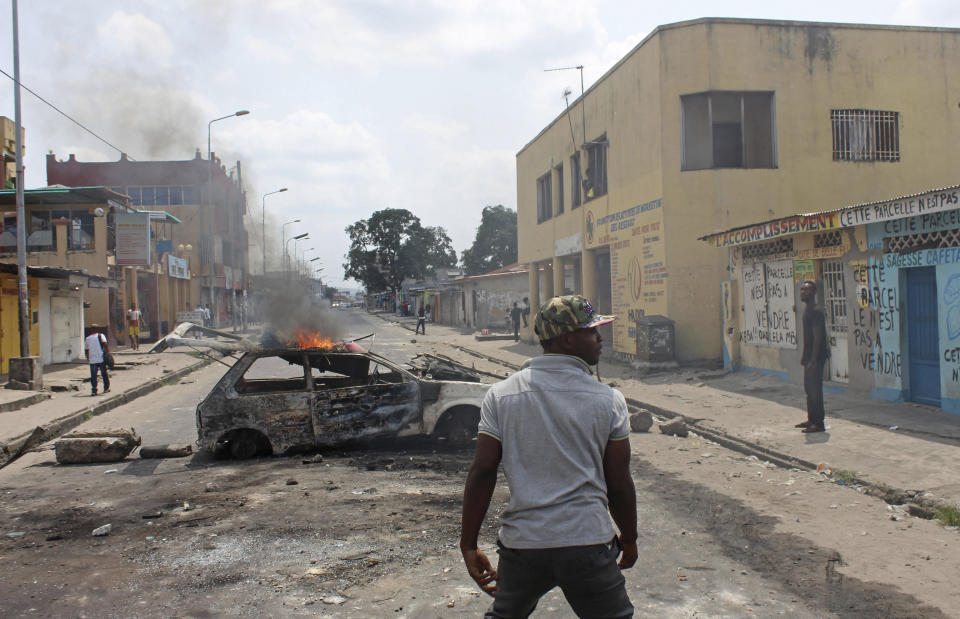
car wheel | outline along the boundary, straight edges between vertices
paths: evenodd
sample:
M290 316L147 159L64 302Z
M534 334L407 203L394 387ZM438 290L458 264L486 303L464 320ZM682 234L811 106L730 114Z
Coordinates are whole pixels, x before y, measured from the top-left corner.
M460 447L465 447L471 444L476 439L479 420L479 411L471 407L463 407L461 408L456 408L448 412L443 428L442 434L450 445Z
M261 453L261 444L266 440L260 433L252 430L240 430L232 434L227 441L229 452L232 458L240 460L249 459L254 457Z

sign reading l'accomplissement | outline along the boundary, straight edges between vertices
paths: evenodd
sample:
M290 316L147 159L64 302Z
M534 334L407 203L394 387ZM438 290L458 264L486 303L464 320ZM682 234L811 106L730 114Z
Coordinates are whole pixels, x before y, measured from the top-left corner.
M149 213L117 213L116 218L116 264L124 266L150 266L151 259Z

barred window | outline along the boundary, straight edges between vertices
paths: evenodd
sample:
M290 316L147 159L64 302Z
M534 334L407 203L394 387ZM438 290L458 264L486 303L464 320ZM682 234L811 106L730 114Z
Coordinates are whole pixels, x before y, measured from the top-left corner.
M880 161L895 162L900 160L899 139L899 116L898 112L857 109L831 110L831 119L833 139L833 160L838 161Z
M759 243L743 247L742 254L744 260L756 259L779 254L793 251L793 238L787 238L785 239L778 239L762 243Z
M884 242L884 252L906 254L927 249L933 249L960 246L960 229L936 231L886 238Z
M815 234L814 237L814 248L822 248L838 246L842 245L842 233L838 230Z

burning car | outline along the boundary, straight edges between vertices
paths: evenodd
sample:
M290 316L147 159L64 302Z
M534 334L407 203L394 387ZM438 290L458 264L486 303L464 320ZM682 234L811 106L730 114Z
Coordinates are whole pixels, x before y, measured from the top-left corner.
M314 450L347 441L386 436L426 435L441 437L455 444L468 444L476 434L481 400L489 386L475 382L439 380L421 377L354 342L334 342L301 332L288 346L276 347L276 339L265 338L271 346L263 347L237 340L219 343L183 337L191 328L180 329L166 338L166 345L189 345L244 352L197 407L198 445L217 454L240 458ZM202 329L212 335L220 332Z

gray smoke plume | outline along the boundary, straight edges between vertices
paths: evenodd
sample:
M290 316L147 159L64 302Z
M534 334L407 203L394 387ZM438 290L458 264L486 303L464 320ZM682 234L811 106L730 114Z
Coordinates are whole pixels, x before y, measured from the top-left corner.
M338 342L343 336L343 330L338 316L329 310L324 302L298 279L274 281L270 287L255 294L254 301L259 308L265 325L261 343L268 347L288 345L294 338L297 330L303 329Z

